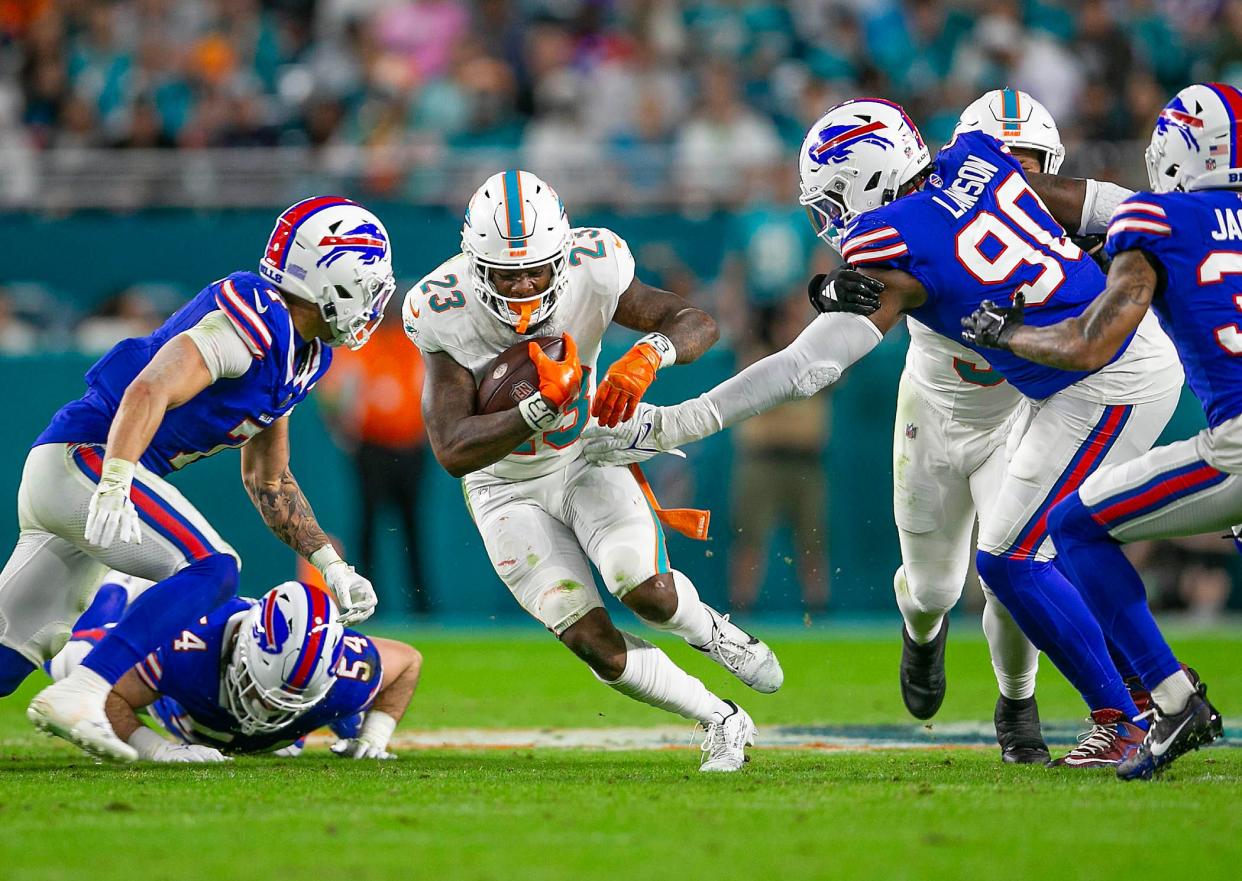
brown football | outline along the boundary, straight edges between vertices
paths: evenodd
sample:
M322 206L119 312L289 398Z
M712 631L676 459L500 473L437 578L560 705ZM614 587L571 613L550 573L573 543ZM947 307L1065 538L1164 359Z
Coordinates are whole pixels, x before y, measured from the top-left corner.
M535 342L550 357L558 360L564 357L564 343L562 337L540 336L521 341L498 355L487 366L478 387L475 410L479 414L490 414L512 409L522 400L538 390L538 375L534 362L529 358L528 343Z

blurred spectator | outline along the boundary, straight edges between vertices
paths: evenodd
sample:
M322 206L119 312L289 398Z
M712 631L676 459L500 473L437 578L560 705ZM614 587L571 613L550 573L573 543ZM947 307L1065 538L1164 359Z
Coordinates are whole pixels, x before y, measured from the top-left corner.
M1201 623L1211 623L1217 620L1225 609L1231 595L1233 570L1236 566L1237 554L1233 542L1214 534L1131 544L1125 550L1147 583L1150 603L1155 609L1184 612Z
M0 287L0 354L9 355L26 355L36 350L39 343L38 333L34 327L16 315L12 298L6 290Z
M84 319L77 327L75 333L77 349L88 354L102 354L124 339L146 335L154 331L161 323L164 317L147 296L138 288L128 288L104 301L92 315Z
M410 344L402 329L399 308L390 308L384 321L364 348L355 351L337 349L332 369L318 387L320 400L355 463L359 500L359 535L354 554L360 572L375 573L381 516L386 512L396 516L401 526L407 595L412 611L422 614L431 612L432 600L423 570L418 518L425 449L425 432L421 414L422 362L416 347Z
M735 472L733 478L732 524L735 530L730 551L730 608L743 613L754 608L769 565L773 532L780 525L789 527L796 555L784 562L792 566L800 586L804 610L811 615L823 612L829 600L829 571L826 556L827 506L827 479L820 457L828 442L829 394L822 393L811 398L786 404L743 422L735 430ZM753 310L750 315L754 333L745 350L747 364L788 345L805 326L807 310L803 293L793 293L786 301Z
M741 100L736 79L729 65L718 63L707 66L701 77L698 108L677 136L675 158L678 180L693 204L710 197L732 204L746 197L745 188L739 185L747 174L780 158L781 146L772 122L756 114Z

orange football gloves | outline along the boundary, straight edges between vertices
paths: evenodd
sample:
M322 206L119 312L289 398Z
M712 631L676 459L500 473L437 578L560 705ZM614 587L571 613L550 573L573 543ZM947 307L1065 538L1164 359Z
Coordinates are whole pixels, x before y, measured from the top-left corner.
M640 340L623 356L611 366L597 390L591 413L603 427L612 427L632 417L638 404L655 378L656 372L663 366L675 360L676 355L670 341L661 334L650 334Z
M540 395L559 411L578 397L580 392L583 373L575 342L570 334L563 334L565 350L563 360L559 361L553 360L534 342L529 343L529 354L537 369Z

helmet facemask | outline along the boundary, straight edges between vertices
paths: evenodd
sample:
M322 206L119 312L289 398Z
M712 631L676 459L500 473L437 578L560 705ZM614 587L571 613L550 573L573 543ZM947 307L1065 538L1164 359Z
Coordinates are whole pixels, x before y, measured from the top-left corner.
M247 735L276 732L287 726L325 699L336 680L336 668L343 650L343 630L331 610L327 620L298 633L287 633L283 643L263 648L263 640L271 638L262 626L264 611L273 611L279 619L268 624L277 624L288 607L277 604L269 610L267 598L244 615L238 623L225 671L223 690L226 709L238 722L242 732ZM319 642L319 647L313 656L300 657L306 646ZM291 677L307 676L305 687L290 685ZM308 674L305 665L308 657L312 664ZM313 640L314 634L322 634L323 640Z
M355 270L355 288L363 294L362 298L354 296L345 286L337 284L325 289L320 300L320 313L332 332L332 337L327 341L330 346L344 345L353 351L362 347L382 322L387 305L396 289L395 279L390 271L385 274L366 272L360 267Z
M500 263L487 261L464 242L463 247L468 255L476 294L487 309L501 321L510 326L519 334L526 334L552 316L568 283L566 268L570 241L567 236L558 252L549 259L520 263ZM531 297L518 298L504 296L497 289L491 277L492 270L533 269L551 265L551 277L545 290Z

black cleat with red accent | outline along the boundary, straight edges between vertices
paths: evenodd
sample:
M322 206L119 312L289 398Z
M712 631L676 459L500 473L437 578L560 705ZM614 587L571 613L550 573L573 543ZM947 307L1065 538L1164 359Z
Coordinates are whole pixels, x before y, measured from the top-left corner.
M1179 713L1163 714L1157 705L1153 707L1155 719L1138 749L1119 764L1116 774L1121 780L1149 779L1179 757L1210 743L1223 734L1223 724L1219 713L1206 698L1206 687L1200 683L1198 689Z
M1065 755L1051 762L1051 766L1062 767L1087 768L1116 767L1140 746L1146 734L1144 730L1131 722L1122 711L1114 709L1102 709L1091 712L1092 728L1078 737L1079 745Z

